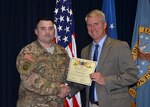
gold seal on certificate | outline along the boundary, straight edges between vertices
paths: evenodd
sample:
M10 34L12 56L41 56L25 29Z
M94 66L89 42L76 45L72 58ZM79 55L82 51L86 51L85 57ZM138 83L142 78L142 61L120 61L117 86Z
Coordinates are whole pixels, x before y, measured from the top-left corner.
M69 66L69 70L67 78L67 80L73 82L81 84L90 86L92 81L89 75L90 74L94 72L96 67L96 62L94 61L84 59L76 58L72 58L70 61Z

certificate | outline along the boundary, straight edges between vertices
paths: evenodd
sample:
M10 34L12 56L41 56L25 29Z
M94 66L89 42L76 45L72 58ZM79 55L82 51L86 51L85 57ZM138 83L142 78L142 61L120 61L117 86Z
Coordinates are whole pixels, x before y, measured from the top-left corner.
M90 74L94 72L96 67L96 62L94 61L84 59L76 58L72 58L70 61L69 65L69 69L67 79L69 81L81 84L91 86L91 83L92 81L89 75Z

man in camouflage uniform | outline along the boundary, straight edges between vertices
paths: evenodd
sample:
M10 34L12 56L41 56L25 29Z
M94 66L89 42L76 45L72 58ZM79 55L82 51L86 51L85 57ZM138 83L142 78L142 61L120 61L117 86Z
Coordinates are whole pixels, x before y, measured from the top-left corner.
M58 97L59 95L62 91L61 89L65 89L65 87L61 87L60 83L61 84L64 84L65 82L68 70L69 61L69 57L65 49L57 44L53 43L54 33L55 32L54 27L52 20L48 19L40 19L37 23L37 25L35 29L35 33L37 36L37 40L26 46L22 49L17 58L16 64L17 66L18 71L20 74L21 84L20 82L19 97L17 104L17 107L63 107L63 99L62 99ZM69 91L70 90L66 88L66 90L68 90Z

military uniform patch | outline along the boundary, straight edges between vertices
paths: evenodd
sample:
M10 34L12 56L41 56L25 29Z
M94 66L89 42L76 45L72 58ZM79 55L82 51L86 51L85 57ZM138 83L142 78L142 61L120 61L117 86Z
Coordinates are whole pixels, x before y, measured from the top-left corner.
M21 57L20 55L19 60L20 60L19 64L20 62L19 66L19 70L21 73L25 73L26 74L30 72L34 69L34 67L35 63L34 65L35 61L34 63L35 59L32 55L29 54L25 54L24 57Z
M19 69L20 67L20 72L24 73L28 73L31 72L31 71L34 67L34 63L33 63L28 60L24 60L20 65Z

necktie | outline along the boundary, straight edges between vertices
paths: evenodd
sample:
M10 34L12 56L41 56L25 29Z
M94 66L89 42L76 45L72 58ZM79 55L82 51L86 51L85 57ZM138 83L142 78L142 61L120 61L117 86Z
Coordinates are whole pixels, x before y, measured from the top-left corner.
M94 102L94 92L95 82L93 80L92 83L90 87L89 100L93 105ZM94 56L93 57L93 61L97 61L98 53L98 49L99 45L97 43L95 46Z

